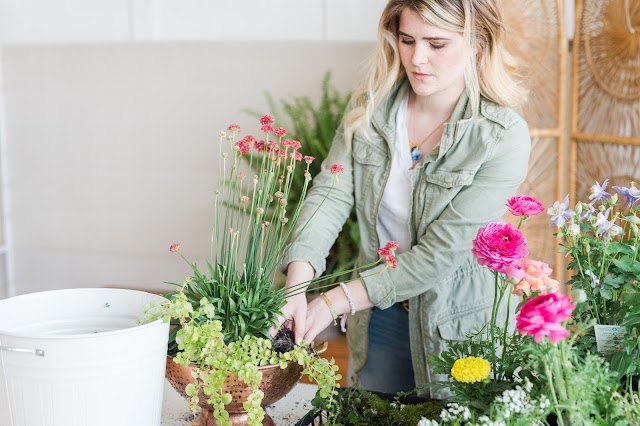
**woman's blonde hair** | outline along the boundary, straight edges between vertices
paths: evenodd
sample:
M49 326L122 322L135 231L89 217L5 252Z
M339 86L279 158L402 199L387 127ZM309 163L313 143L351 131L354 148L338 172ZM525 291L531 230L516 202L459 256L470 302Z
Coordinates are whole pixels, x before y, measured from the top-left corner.
M447 30L462 33L467 48L479 51L476 55L469 55L469 63L465 69L464 76L473 118L477 120L481 95L498 104L511 107L521 104L526 98L527 91L514 78L515 60L505 49L505 32L499 7L499 0L390 0L383 11L379 24L377 46L366 76L354 93L354 107L345 115L345 131L348 142L357 129L367 130L374 110L396 82L406 75L401 62L398 50L398 36L400 16L403 9L408 8L423 17L428 23Z

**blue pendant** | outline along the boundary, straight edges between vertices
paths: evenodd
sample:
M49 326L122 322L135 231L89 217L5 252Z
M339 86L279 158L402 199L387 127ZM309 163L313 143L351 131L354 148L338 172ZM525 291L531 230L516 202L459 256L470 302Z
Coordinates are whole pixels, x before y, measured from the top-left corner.
M422 154L418 146L411 146L411 157L413 161L419 160Z

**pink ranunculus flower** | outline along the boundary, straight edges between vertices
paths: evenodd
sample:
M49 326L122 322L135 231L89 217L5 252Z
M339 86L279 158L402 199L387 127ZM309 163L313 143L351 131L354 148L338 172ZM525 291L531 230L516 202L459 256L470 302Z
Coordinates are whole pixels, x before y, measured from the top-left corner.
M538 292L541 294L546 294L550 292L557 292L559 285L558 281L550 278L552 271L548 264L540 261L526 259L521 262L520 266L523 268L524 275L514 287L513 293L521 296L526 294L528 296L532 293Z
M473 241L472 253L476 256L479 264L486 266L495 271L503 273L514 272L512 265L517 264L528 254L527 243L524 234L512 225L504 222L492 222L479 229L476 237Z
M534 197L523 195L517 195L509 199L507 203L508 210L513 214L517 216L531 216L536 215L545 210L542 203Z
M549 336L551 343L556 343L565 338L569 335L569 331L560 324L570 317L572 312L575 307L566 295L559 293L549 293L538 296L526 302L521 308L519 313L516 318L516 327L521 334L525 335L533 335L535 343L541 343L544 336Z

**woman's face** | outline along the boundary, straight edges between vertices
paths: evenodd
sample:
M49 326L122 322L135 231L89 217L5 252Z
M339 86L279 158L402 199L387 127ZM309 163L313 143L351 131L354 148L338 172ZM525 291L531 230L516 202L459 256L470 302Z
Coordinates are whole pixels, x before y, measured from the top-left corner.
M419 96L444 96L459 97L465 87L464 72L468 55L462 33L449 31L427 23L418 13L406 8L401 12L399 26L398 45L400 57L413 90Z

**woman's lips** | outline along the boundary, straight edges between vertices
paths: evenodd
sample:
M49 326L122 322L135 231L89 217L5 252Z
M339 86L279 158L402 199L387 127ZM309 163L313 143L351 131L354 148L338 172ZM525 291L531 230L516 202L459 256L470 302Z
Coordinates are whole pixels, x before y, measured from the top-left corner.
M415 79L420 80L426 80L433 76L432 75L423 73L414 72L412 73Z

